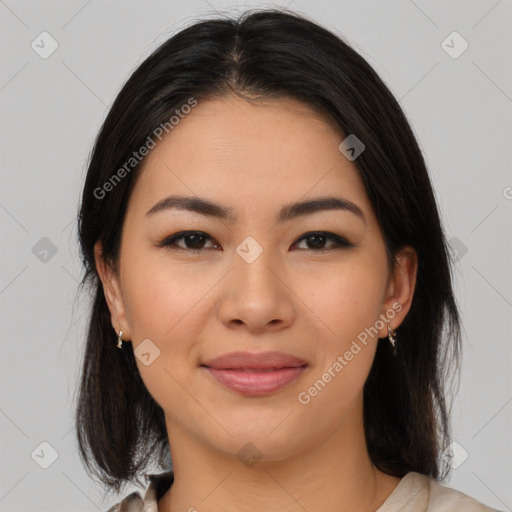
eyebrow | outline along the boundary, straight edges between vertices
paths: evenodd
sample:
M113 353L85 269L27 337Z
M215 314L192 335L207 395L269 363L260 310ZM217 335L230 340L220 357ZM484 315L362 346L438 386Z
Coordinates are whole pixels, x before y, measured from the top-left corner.
M277 222L280 223L302 216L328 210L343 210L351 212L358 217L366 224L366 218L361 208L354 203L344 198L328 196L294 203L282 207L277 216ZM181 196L171 195L157 202L151 209L146 212L146 216L152 216L156 213L171 209L177 209L195 212L207 216L229 221L235 221L236 217L231 209L225 207L206 199L195 196Z

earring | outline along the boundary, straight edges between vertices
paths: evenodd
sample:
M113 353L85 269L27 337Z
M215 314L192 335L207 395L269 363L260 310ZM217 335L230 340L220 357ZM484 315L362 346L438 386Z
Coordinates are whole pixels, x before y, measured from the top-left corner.
M393 353L396 354L396 345L395 347L396 341L396 337L397 333L396 330L392 330L388 323L388 338L393 348Z
M120 329L119 334L117 340L117 348L122 348L122 341L123 343L122 336L122 332Z

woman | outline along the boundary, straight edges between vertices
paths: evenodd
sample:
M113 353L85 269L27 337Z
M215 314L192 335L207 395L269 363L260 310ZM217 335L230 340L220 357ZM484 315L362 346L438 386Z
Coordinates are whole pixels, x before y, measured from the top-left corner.
M94 292L77 412L77 434L83 462L109 488L118 492L123 484L139 478L153 460L164 472L147 474L147 491L127 496L110 511L266 511L270 510L345 511L483 511L492 509L440 483L449 471L450 432L443 378L459 358L460 320L452 289L447 245L423 156L399 105L367 62L337 36L294 13L269 10L243 14L242 18L199 21L168 40L138 67L118 95L96 140L80 205L79 236L86 271L82 284L91 284Z

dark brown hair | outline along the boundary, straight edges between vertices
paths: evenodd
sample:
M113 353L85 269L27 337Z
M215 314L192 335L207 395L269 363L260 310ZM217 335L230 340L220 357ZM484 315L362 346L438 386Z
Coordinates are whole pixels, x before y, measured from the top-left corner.
M76 411L76 424L80 455L89 471L97 475L104 484L118 493L123 484L134 480L153 461L169 469L171 461L163 411L147 391L136 366L132 345L126 342L122 350L116 349L115 334L94 259L94 244L101 240L104 260L117 269L121 233L128 201L142 164L137 165L101 198L98 191L158 127L191 98L198 100L233 93L252 100L284 97L296 99L325 115L346 134L355 134L367 147L355 162L384 235L390 271L394 269L396 251L407 244L414 248L418 256L418 275L411 309L399 329L399 350L395 358L388 343L379 343L373 365L364 387L364 424L370 458L381 471L400 477L413 470L443 480L449 471L440 454L449 441L449 420L444 387L452 363L459 364L460 320L452 288L449 250L439 217L437 205L422 153L400 106L370 65L340 37L298 14L274 10L248 11L239 17L198 21L167 40L135 70L116 98L97 137L91 156L79 212L79 240L85 272L80 287L88 286L93 296Z

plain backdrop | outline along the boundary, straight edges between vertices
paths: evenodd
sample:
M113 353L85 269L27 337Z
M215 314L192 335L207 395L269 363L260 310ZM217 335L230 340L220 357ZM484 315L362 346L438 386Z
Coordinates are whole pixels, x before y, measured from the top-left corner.
M76 287L82 274L76 239L76 212L88 157L98 130L121 85L150 52L179 29L218 10L234 12L253 7L279 5L304 13L346 38L373 66L399 100L413 126L426 158L456 263L456 290L465 327L463 363L459 390L452 407L456 466L448 484L499 510L512 510L512 456L511 315L512 311L511 256L512 177L511 173L512 47L512 0L291 1L274 3L229 3L221 0L129 1L76 0L39 2L0 0L0 103L1 353L0 432L0 512L107 510L117 500L115 496L104 498L101 487L86 474L78 456L73 424L73 406L84 339L87 297L75 301ZM123 495L136 489L125 488Z

